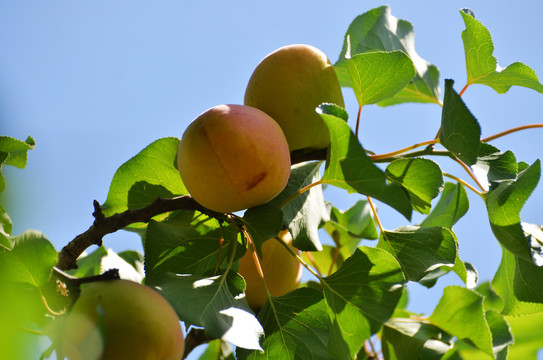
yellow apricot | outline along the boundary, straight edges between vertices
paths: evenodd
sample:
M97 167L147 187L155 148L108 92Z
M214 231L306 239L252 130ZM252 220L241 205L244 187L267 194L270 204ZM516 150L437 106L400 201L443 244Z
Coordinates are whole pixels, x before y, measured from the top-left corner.
M302 269L301 265L293 255L281 244L277 240L272 238L265 241L262 245L262 257L260 261L266 285L269 291L272 296L280 296L296 289L300 284L302 273ZM247 301L249 305L253 310L257 311L263 307L267 299L266 291L257 270L251 251L248 250L240 260L240 264L238 272L243 276L246 282L246 288L245 292ZM299 251L292 246L292 238L288 230L282 230L278 236L296 252Z
M255 108L242 105L218 105L204 112L191 123L184 133L180 143L178 155L178 168L182 179L191 196L199 203L208 209L224 213L239 211L268 202L284 189L290 176L290 156L287 143L281 128L270 116Z
M146 360L178 360L182 358L184 351L184 336L176 312L162 296L150 288L141 284L127 280L110 280L94 282L84 286L79 297L65 321L61 334L61 338L65 355L71 360L131 360L135 359Z
M344 99L338 79L334 69L326 55L316 47L302 44L295 44L282 47L266 56L255 69L250 79L245 93L244 104L258 108L268 114L279 123L289 143L290 151L307 148L320 149L328 147L330 140L328 130L323 120L315 111L316 107L324 102L333 103L344 107Z

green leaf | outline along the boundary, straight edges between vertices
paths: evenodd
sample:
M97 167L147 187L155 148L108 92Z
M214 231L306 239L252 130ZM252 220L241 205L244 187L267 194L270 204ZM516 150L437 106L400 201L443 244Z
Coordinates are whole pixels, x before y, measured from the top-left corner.
M427 227L436 226L441 226L451 229L456 222L465 215L469 208L469 201L465 189L461 184L445 183L442 193L439 200L430 213L422 222L421 226Z
M224 342L219 339L217 339L209 342L206 349L200 356L197 360L236 360L233 354L233 352L229 344Z
M408 195L402 187L396 183L388 184L384 172L376 166L368 156L355 135L351 130L345 120L334 114L338 107L320 105L318 111L330 130L331 143L328 153L328 158L322 181L329 184L352 192L356 192L370 196L391 206L407 218L411 219L412 207Z
M405 280L400 266L392 255L380 249L365 247L359 247L351 257L346 260L338 271L322 280L322 284L331 322L329 351L334 358L343 358L346 353L350 354L349 358L353 357L363 345L364 341L377 332L392 314L402 295Z
M112 180L106 200L102 207L104 215L109 216L130 209L136 209L144 207L150 204L159 197L170 198L176 196L188 194L177 169L177 155L179 143L179 138L163 138L154 142L118 168Z
M489 281L479 284L475 290L484 297L484 308L487 310L493 310L501 313L504 306L504 303L500 296L495 292Z
M318 252L312 252L308 255L307 252L303 252L301 256L304 260L312 265L319 273L323 274L328 275L338 270L338 269L343 263L345 259L353 253L351 252L348 256L344 256L341 251L337 254L335 252L339 250L334 246L324 245L322 250Z
M210 218L202 213L189 211L180 211L179 213L165 221L160 222L151 220L148 227L145 245L145 271L148 282L152 282L160 275L167 272L178 273L205 274L224 262L229 254L230 247L237 241L237 237L232 229L226 226L221 227L216 219ZM243 247L239 245L239 253L243 253ZM221 245L221 236L223 240Z
M445 93L442 113L441 130L439 139L441 144L455 155L461 160L468 165L472 165L476 163L479 153L481 130L479 123L471 113L459 95L453 90L454 80L445 80Z
M259 314L258 318L263 325L266 336L263 342L264 353L256 351L237 350L238 360L277 359L296 359L330 360L335 359L330 356L327 349L328 343L328 331L330 322L322 292L309 288L300 288L284 296L273 298L273 307L268 302Z
M100 274L101 266L101 259L107 255L107 250L104 246L100 246L95 250L91 253L84 256L80 256L77 260L77 269L69 271L74 276L79 278L92 276Z
M477 177L480 183L487 189L494 190L499 184L505 180L512 180L516 179L519 168L514 154L510 151L502 152L493 146L486 143L481 143L479 153L476 164L472 165L472 170Z
M514 344L510 345L509 350L509 359L536 359L538 351L540 351L543 346L543 337L540 335L543 334L543 312L527 316L515 316L507 317L507 320L510 325L514 338Z
M283 213L280 208L266 204L248 209L244 214L243 219L246 223L248 229L256 244L257 249L260 253L261 244L265 241L278 235L281 230L283 222Z
M443 354L449 350L451 341L450 336L434 325L428 323L417 319L407 318L393 318L384 325L381 337L384 358L390 360L416 360L433 358L440 359ZM429 352L437 355L434 357L424 356Z
M471 290L456 286L450 286L444 289L444 293L438 304L429 319L431 323L436 325L445 331L461 340L465 340L470 342L476 347L489 355L493 356L492 334L486 320L483 305L483 297Z
M10 165L22 169L26 167L27 161L27 154L28 150L32 150L35 146L35 142L33 138L29 136L26 141L22 141L8 136L0 136L0 153L4 153L8 155L5 159L5 161L0 161L0 164ZM3 190L1 187L0 191Z
M500 94L506 93L513 85L529 88L537 91L543 94L543 86L540 82L535 71L528 66L520 62L516 62L502 69L498 64L496 59L493 54L494 47L490 32L480 21L476 20L471 11L467 10L461 10L460 12L465 23L466 28L462 33L462 37L466 61L466 67L468 79L468 84L482 84L490 87Z
M440 103L439 72L437 68L419 56L415 50L414 33L413 26L408 22L392 16L389 6L383 6L369 11L355 18L349 27L346 33L341 53L338 60L334 65L341 85L347 87L351 87L351 78L349 72L349 67L346 60L358 54L379 51L392 51L401 50L409 56L416 70L416 75L409 84L393 97L380 102L379 105L391 105L408 102L433 103Z
M353 89L360 107L377 103L381 101L392 97L405 87L414 77L416 73L415 69L411 60L403 51L383 52L370 52L358 54L343 60L347 65L350 78L350 85Z
M511 332L510 327L506 320L504 316L498 312L493 310L488 310L485 314L486 319L489 326L492 334L492 338L493 350L494 354L498 354L503 351L507 352L507 347L513 343L513 336Z
M36 231L28 230L19 235L11 238L13 246L11 251L0 252L0 278L14 282L29 284L34 287L38 288L46 284L50 276L51 272L57 261L57 253L52 243L41 233Z
M376 228L377 226L368 201L364 200L358 200L352 207L345 211L341 211L333 206L330 212L330 220L325 224L324 228L339 247L341 258L338 259L350 257L358 246L362 239L378 239L379 235Z
M181 320L194 325L204 327L207 336L211 338L218 338L231 343L235 346L247 349L262 350L259 341L264 334L260 324L250 309L244 297L234 296L229 288L233 286L232 281L243 281L239 275L232 273L210 277L206 277L198 275L177 275L169 273L165 273L154 283L155 287L170 303L176 311Z
M285 189L275 198L268 203L282 208L284 214L283 221L283 225L288 228L293 237L293 245L303 251L319 251L323 249L319 238L318 230L321 224L327 221L329 217L329 211L325 205L322 186L315 186L301 194L290 200L299 190L308 185L320 180L320 176L319 171L323 162L307 162L299 164L292 165L289 181Z
M413 158L411 159L401 159L391 162L387 167L385 173L388 181L397 183L404 187L408 193L414 210L424 214L429 214L431 206L431 201L438 196L442 189L444 184L442 172L438 164L431 160L420 158Z
M418 281L431 272L436 269L444 266L449 267L453 267L457 254L457 244L456 239L451 230L441 227L401 227L393 231L384 231L376 247L385 250L395 257L400 264L408 280L413 281Z
M504 303L502 313L506 315L522 315L543 312L543 283L541 280L543 277L543 267L539 267L535 265L530 261L526 261L502 247L502 258L498 269L492 281L492 286L495 292L500 296Z
M8 250L12 248L12 244L9 238L11 234L13 226L10 218L3 207L0 204L0 251L4 250Z
M516 180L504 180L494 189L488 192L485 196L485 200L492 231L500 243L507 249L527 261L532 261L537 265L543 265L543 250L541 244L538 245L530 236L526 236L521 225L520 212L525 203L537 185L539 181L541 169L540 162L538 159L534 164L520 172Z

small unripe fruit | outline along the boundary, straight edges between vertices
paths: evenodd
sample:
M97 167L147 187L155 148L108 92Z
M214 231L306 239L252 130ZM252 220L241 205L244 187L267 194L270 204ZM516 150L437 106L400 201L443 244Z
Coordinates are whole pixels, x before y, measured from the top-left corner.
M265 57L256 68L249 81L245 95L244 104L258 108L268 114L279 123L285 134L291 151L308 148L321 149L328 147L330 141L329 132L324 121L315 111L316 107L323 103L334 103L340 106L345 107L342 91L335 71L327 56L320 50L310 45L296 44L279 48Z
M191 196L201 205L216 212L226 213L238 211L266 203L277 195L286 187L290 174L290 155L287 142L280 127L270 116L255 108L242 105L220 105L207 110L199 116L188 126L181 140L178 155L178 168L182 179Z
M269 291L272 296L281 296L296 289L300 284L302 273L302 269L301 265L295 257L281 244L274 238L264 241L261 249L262 257L260 261L266 285ZM263 307L267 299L266 291L257 270L251 251L248 250L240 260L240 264L238 272L243 276L246 282L246 299L249 305L253 310L257 311ZM288 230L280 231L278 236L296 252L299 251L292 246L292 238Z
M167 301L159 294L150 288L141 284L127 280L109 280L95 282L83 287L80 296L74 305L64 324L61 334L61 338L65 355L71 360L178 360L182 358L184 351L184 338L177 314Z

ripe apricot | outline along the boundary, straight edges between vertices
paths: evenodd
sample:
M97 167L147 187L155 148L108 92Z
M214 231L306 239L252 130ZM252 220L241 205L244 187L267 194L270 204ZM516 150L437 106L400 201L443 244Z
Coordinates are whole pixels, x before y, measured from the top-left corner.
M178 155L178 168L182 179L188 191L195 200L206 208L223 213L238 211L266 203L282 191L287 184L290 174L290 156L287 143L281 128L270 116L255 108L242 105L218 105L204 112L191 123L184 133L180 143Z
M269 291L272 296L280 296L296 289L300 284L302 273L302 269L301 265L293 255L281 244L277 240L272 238L265 241L262 245L262 252L261 264L266 285ZM238 272L243 276L246 282L246 288L245 292L247 301L250 307L256 311L263 307L267 299L266 291L257 270L251 251L247 250L245 254L240 260L240 264ZM299 251L292 246L292 238L288 230L280 231L278 236L296 252Z
M328 147L330 142L329 133L325 123L315 110L317 106L325 102L332 103L344 107L344 99L338 79L334 69L326 55L316 47L302 44L295 44L282 47L266 56L255 69L248 83L243 104L258 108L268 114L279 123L285 134L291 151L305 148L322 149Z
M184 338L177 314L167 301L159 294L150 288L141 284L127 280L110 280L94 282L83 287L80 296L66 319L62 332L63 349L69 360L131 360L135 359L148 360L178 360L182 358L184 351Z

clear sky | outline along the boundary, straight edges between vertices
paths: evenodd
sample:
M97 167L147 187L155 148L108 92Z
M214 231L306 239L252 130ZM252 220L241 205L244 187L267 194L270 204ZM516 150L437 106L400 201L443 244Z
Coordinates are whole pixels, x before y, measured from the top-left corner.
M453 78L458 92L466 81L464 55L460 33L465 28L458 9L469 6L492 34L499 64L505 66L515 61L525 62L543 78L543 48L541 44L543 4L537 1L519 0L514 2L484 1L326 1L318 0L284 1L139 1L6 1L0 2L0 133L22 139L32 134L37 143L25 170L6 168L8 210L14 223L14 235L28 228L41 230L59 249L92 224L92 200L104 201L114 172L120 165L156 139L169 136L180 137L191 120L208 108L223 103L242 103L245 87L254 68L263 57L280 46L296 43L307 43L322 49L334 63L338 58L346 28L356 16L378 6L390 4L394 16L410 21L415 27L417 53L440 68L441 80ZM439 126L441 111L439 106L418 104L383 108L368 106L363 109L360 140L364 147L378 153L387 152L433 138ZM484 137L516 126L543 121L543 96L532 90L514 87L506 95L499 95L489 88L475 84L462 97L482 126ZM489 228L484 205L478 197L470 195L470 213L454 228L460 243L460 257L477 267L481 280L490 280L499 263L501 251ZM543 156L542 129L513 134L492 144L503 150L513 150L518 159L530 163ZM429 313L438 302L443 286L460 283L451 273L429 292L418 285L412 286L410 309ZM524 221L542 224L543 185L529 199L522 213ZM105 245L119 251L128 248L140 248L139 239L130 233L120 232L105 238ZM344 210L362 197L334 189L325 191L325 198ZM385 205L380 205L383 226L389 230L408 223ZM351 123L356 117L357 105L350 89L344 90ZM457 165L445 162L444 170L468 178Z

